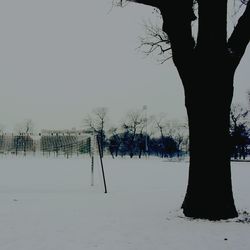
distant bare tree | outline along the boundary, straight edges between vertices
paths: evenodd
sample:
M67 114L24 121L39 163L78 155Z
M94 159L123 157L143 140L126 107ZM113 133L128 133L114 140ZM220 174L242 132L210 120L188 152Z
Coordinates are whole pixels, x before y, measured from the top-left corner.
M31 137L34 131L34 124L32 120L30 119L26 119L21 123L16 125L16 129L15 129L18 135L15 137L14 141L16 153L17 154L19 148L22 148L25 156L28 148L30 151L33 147L33 141Z
M239 104L233 104L231 108L230 114L231 120L231 129L230 127L232 141L233 151L234 157L235 159L243 157L245 160L245 158L247 154L247 145L249 144L249 140L250 130L248 127L249 120L248 118L249 114L249 110L241 105Z
M88 130L92 131L94 133L99 137L101 152L101 157L103 157L104 146L105 140L105 129L106 123L108 119L107 114L108 112L107 108L103 107L101 107L94 109L92 112L92 114L89 114L84 120L84 127Z
M169 127L169 121L167 119L167 114L163 113L160 114L156 115L155 115L153 119L154 119L155 125L155 126L159 132L161 137L163 137L167 127Z
M171 137L176 141L177 147L177 156L179 157L182 150L183 145L188 143L188 125L187 123L183 123L178 121L176 121L172 123L171 130L170 129Z
M134 110L129 112L128 112L126 116L122 126L125 132L124 134L125 138L123 138L123 141L127 148L129 152L130 157L132 158L134 155L136 147L135 142L136 144L136 138L138 134L142 135L144 129L146 124L145 123L145 118L141 110Z
M161 155L163 158L164 154L163 149L165 145L164 144L165 141L164 138L166 135L167 128L169 128L169 121L167 119L167 115L164 113L160 113L162 114L159 114L155 116L154 117L155 126L159 132L160 134L161 142L161 146L162 150Z
M34 132L34 124L32 120L31 119L27 119L22 122L16 125L15 129L17 133L22 134L30 134Z
M121 135L118 131L118 128L113 127L108 130L109 137L108 142L108 144L109 150L112 157L113 158L118 156L119 149L122 141Z
M162 148L166 148L166 147L165 143L170 142L164 138L168 137L171 138L176 142L177 152L177 154L178 158L182 148L182 145L187 143L188 137L188 125L184 123L182 123L178 121L171 121L167 119L167 115L164 113L162 113L154 117L155 125L158 130L160 134L161 142L161 146ZM162 152L162 157L164 156L164 152Z
M240 123L245 123L247 122L247 118L249 114L249 110L241 105L239 104L235 104L231 106L230 117L231 115L231 120L234 126L237 126L239 122Z

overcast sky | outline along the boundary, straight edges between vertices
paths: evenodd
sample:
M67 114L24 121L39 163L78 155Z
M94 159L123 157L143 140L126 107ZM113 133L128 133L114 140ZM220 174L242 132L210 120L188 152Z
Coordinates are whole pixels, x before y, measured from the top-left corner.
M183 90L179 78L171 60L161 66L158 62L156 57L144 57L142 53L135 48L139 45L138 37L144 35L143 21L155 20L156 16L152 8L140 5L131 4L125 8L114 8L110 11L112 0L6 0L2 0L0 4L0 82L1 86L0 99L0 123L10 130L25 119L32 119L37 129L46 128L80 128L84 116L96 107L108 107L110 119L116 123L131 109L139 109L146 104L148 108L148 113L167 113L170 119L181 119L185 118L184 97ZM250 52L249 47L236 73L234 102L246 103L246 92L249 87Z

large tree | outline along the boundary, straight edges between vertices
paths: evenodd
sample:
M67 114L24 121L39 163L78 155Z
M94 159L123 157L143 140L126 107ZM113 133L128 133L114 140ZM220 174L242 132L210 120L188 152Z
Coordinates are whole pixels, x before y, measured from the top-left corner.
M214 220L238 217L234 202L232 188L230 160L229 126L230 122L230 108L233 96L233 84L235 71L245 51L250 39L250 2L245 1L246 7L236 26L230 36L227 35L227 22L228 0L213 1L203 0L168 1L158 0L127 0L131 2L135 2L156 7L160 11L163 21L162 30L168 37L161 40L167 42L171 45L172 58L183 84L185 95L185 104L188 116L190 143L190 158L189 177L186 195L182 206L184 214L189 217L210 219ZM192 30L192 22L197 19L198 25L197 37L194 38ZM205 144L201 131L206 133ZM208 157L208 153L211 149L213 153L212 157ZM193 9L197 6L197 14Z

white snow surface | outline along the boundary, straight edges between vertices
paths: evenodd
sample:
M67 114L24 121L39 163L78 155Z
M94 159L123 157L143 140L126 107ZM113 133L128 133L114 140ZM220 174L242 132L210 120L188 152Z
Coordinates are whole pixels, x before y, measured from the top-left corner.
M140 159L118 159L104 158L104 163L108 192L104 194L101 170L97 157L95 167L95 185L91 187L90 161L88 157L69 158L43 157L0 156L0 250L122 250L218 250L250 250L250 224L240 222L236 219L213 222L205 220L193 220L184 217L180 208L186 189L188 174L188 162L169 162L158 158ZM235 202L241 218L248 217L243 211L249 212L250 208L249 194L250 190L250 164L243 162L232 162L232 168L233 186Z

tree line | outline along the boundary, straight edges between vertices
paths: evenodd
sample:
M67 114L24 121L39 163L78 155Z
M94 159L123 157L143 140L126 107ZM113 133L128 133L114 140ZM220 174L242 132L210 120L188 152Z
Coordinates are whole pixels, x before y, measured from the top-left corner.
M102 151L110 154L114 158L118 156L128 156L132 158L136 156L140 158L143 156L156 155L154 156L167 157L180 156L188 153L188 136L187 125L183 122L167 120L167 115L163 114L155 116L151 115L147 117L145 106L143 109L133 110L127 113L120 125L115 127L110 127L106 126L108 122L107 108L96 108L84 121L85 128L94 131L99 136L101 144Z
M100 140L101 155L106 154L110 155L114 158L119 156L123 157L128 156L131 158L135 157L156 156L164 158L183 157L189 155L189 136L188 125L186 121L172 121L168 119L167 115L163 113L156 115L148 115L145 105L142 109L133 110L128 112L124 117L119 126L113 126L109 125L108 109L102 107L94 109L83 121L82 131L88 131L87 136L83 139L81 134L73 131L65 133L57 131L45 134L38 133L41 136L34 136L34 125L32 120L26 120L21 124L18 125L15 132L11 134L6 134L2 128L0 132L0 153L24 154L40 152L44 155L65 155L67 158L73 155L77 155L91 153L91 138L92 134L97 135ZM232 106L230 114L231 120L230 132L231 142L231 157L234 159L245 159L250 153L250 132L249 109L239 104ZM206 143L206 130L200 136L204 138L202 142ZM210 156L213 152L213 147L211 151L206 153ZM203 127L202 120L200 126ZM216 137L213 142L216 143Z
M144 109L129 111L120 125L116 127L109 127L105 125L108 123L108 113L106 108L96 108L84 121L85 128L94 131L100 138L102 150L110 154L114 158L118 156L128 156L132 159L135 155L139 157L152 155L162 157L180 157L189 155L189 134L187 122L173 121L168 120L166 114L153 115L147 116ZM231 157L235 159L245 159L250 153L250 133L249 108L239 104L235 104L231 106L230 117L230 141ZM202 129L203 124L200 120L200 125L202 133L200 135L203 139L203 143L199 146L202 148L206 144L207 138L207 131ZM213 145L208 152L205 152L208 156L213 154ZM214 146L217 142L217 138L214 135ZM221 145L222 152L224 145Z

